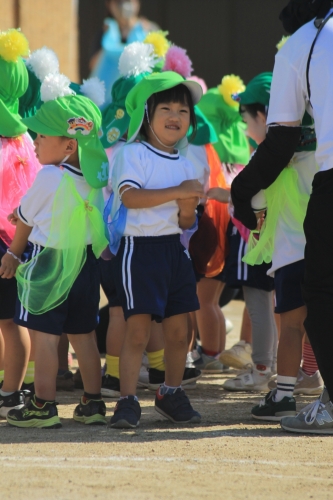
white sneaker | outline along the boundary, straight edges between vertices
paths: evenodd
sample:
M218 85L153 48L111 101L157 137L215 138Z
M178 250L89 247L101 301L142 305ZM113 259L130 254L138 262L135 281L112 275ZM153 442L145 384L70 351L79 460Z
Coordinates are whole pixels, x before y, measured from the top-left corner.
M230 333L232 330L234 326L232 322L228 319L226 317L225 322L226 330L226 334Z
M248 370L241 373L233 379L228 380L222 385L225 390L237 392L250 391L268 391L268 383L272 375L270 368L266 368L266 370L259 370L254 367Z
M244 369L249 368L253 366L252 357L252 349L251 344L247 343L243 340L241 340L229 349L225 350L221 353L219 358L223 365L229 366L238 369Z
M148 370L146 366L142 365L140 369L139 378L138 377L137 387L140 388L148 388L149 384L149 375Z

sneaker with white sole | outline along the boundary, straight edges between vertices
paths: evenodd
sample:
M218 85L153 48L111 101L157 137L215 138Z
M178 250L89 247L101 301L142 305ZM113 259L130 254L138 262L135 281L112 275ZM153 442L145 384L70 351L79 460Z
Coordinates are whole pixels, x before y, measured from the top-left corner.
M294 395L320 395L324 388L324 383L319 371L316 371L312 376L308 375L303 371L301 367L300 367L298 372L297 379L294 391ZM273 389L276 388L276 376L268 384L269 389Z
M303 408L295 417L286 417L282 418L280 423L283 430L294 433L309 434L333 434L333 406L326 388L325 388L319 399Z
M186 366L189 367L196 368L204 373L222 373L224 369L223 365L217 357L207 355L203 353L202 347L198 345L196 349L189 353L188 352Z
M248 368L253 366L252 355L252 349L251 345L243 340L241 340L238 342L228 350L224 350L220 355L219 360L225 365L238 369L243 369Z
M228 380L224 383L222 387L226 390L235 392L254 391L268 391L268 383L272 375L271 371L267 368L263 370L260 365L256 365L256 367L254 367L238 374L235 378Z
M281 401L277 402L274 399L277 390L275 389L267 394L260 402L259 405L254 406L251 411L252 417L256 419L268 421L280 421L284 417L292 417L296 415L296 403L294 397L284 397Z
M11 394L8 396L4 396L0 395L0 418L6 418L7 414L10 410L15 409L19 410L20 409L24 406L25 402L25 395L23 391L15 391L15 392Z

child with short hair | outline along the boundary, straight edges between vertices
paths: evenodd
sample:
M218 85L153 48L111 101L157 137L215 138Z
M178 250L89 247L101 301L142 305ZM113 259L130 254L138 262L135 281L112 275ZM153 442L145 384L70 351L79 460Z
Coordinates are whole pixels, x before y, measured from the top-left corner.
M195 278L188 252L179 242L182 229L190 228L195 223L196 217L195 211L199 198L204 196L202 185L197 181L194 166L174 148L186 137L190 124L195 125L193 105L198 102L202 94L201 88L197 83L185 80L178 74L169 71L146 76L129 92L126 102L126 108L131 118L128 133L128 143L117 155L114 167L112 182L115 192L111 213L111 219L118 222L119 239L112 242L111 248L116 254L116 286L127 324L125 337L120 358L120 385L121 395L110 423L111 427L122 428L134 428L140 423L141 409L135 394L142 356L150 334L152 318L162 323L165 343L165 381L156 392L155 410L175 423L200 423L200 414L194 410L181 386L187 354L187 313L199 309ZM133 143L140 132L145 140Z
M108 177L108 165L107 158L98 137L101 120L100 110L87 98L73 94L69 87L70 81L62 75L47 77L40 88L43 104L34 117L23 119L24 123L38 135L35 140L36 156L44 167L38 174L33 186L22 199L17 211L17 227L13 241L1 262L0 274L4 279L17 275L19 300L16 307L15 322L33 330L35 349L35 396L25 407L8 411L7 422L13 426L20 427L57 428L61 426L55 401L56 381L58 366L58 345L61 334L66 333L77 355L84 385L84 394L74 412L73 419L86 424L105 424L106 409L100 393L101 382L100 363L94 332L98 319L99 295L99 276L97 259L107 244L102 216L103 202L101 187L106 185ZM33 246L29 262L19 267L20 257L29 239Z

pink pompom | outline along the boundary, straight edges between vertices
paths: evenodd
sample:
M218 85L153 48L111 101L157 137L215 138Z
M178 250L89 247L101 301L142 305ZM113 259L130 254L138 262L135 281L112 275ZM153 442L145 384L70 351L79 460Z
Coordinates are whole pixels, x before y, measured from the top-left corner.
M185 49L177 46L171 46L168 51L165 57L165 64L162 71L173 71L179 74L185 78L189 78L193 70L192 66L192 62L188 56Z
M202 78L192 75L189 79L192 81L194 81L200 84L201 88L202 86L203 94L205 94L207 92L208 88L206 83Z

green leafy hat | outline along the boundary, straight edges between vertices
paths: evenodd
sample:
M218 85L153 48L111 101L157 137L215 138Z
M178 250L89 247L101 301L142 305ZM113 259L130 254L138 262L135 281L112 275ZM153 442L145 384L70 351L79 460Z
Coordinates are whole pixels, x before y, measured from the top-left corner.
M114 145L125 133L129 127L130 119L125 106L125 101L129 92L137 83L141 81L144 76L150 73L142 73L136 76L122 77L115 81L112 87L111 93L112 101L110 105L102 111L102 134L100 139L105 149Z
M197 124L195 136L191 138L193 131L191 126L188 133L188 138L191 144L198 146L202 146L203 145L216 143L219 140L213 126L211 124L199 108L200 107L196 106L194 108L196 119Z
M150 96L154 94L174 87L180 84L185 85L189 90L192 96L193 104L197 104L202 96L202 90L200 85L196 82L189 80L185 80L180 74L170 71L166 71L161 73L153 73L144 77L129 93L125 102L126 109L130 117L130 121L127 142L133 142L136 138L140 130L144 117L146 103Z
M25 92L28 86L28 74L22 56L27 56L29 51L28 43L24 35L17 30L12 29L5 32L0 32L0 114L1 118L0 123L0 135L7 137L15 137L25 133L27 129L22 122L18 113L19 104L18 100Z
M269 106L270 92L273 74L270 72L265 72L258 75L251 80L247 85L246 90L238 94L233 94L233 99L238 102L242 105L248 105L252 104L259 103L265 106Z
M250 154L248 141L245 134L246 126L242 121L241 117L238 110L238 103L232 106L226 102L218 88L211 88L203 96L198 106L213 127L218 137L218 141L214 143L214 147L218 154L221 162L230 163L236 163L244 165L248 163Z
M49 136L63 136L76 139L78 143L78 153L82 172L88 184L94 188L100 188L106 186L108 178L108 160L98 135L101 124L101 114L99 109L90 99L83 96L74 95L69 86L70 80L62 74L46 76L41 88L41 97L44 102L34 117L23 119L23 121L28 128L37 133Z

